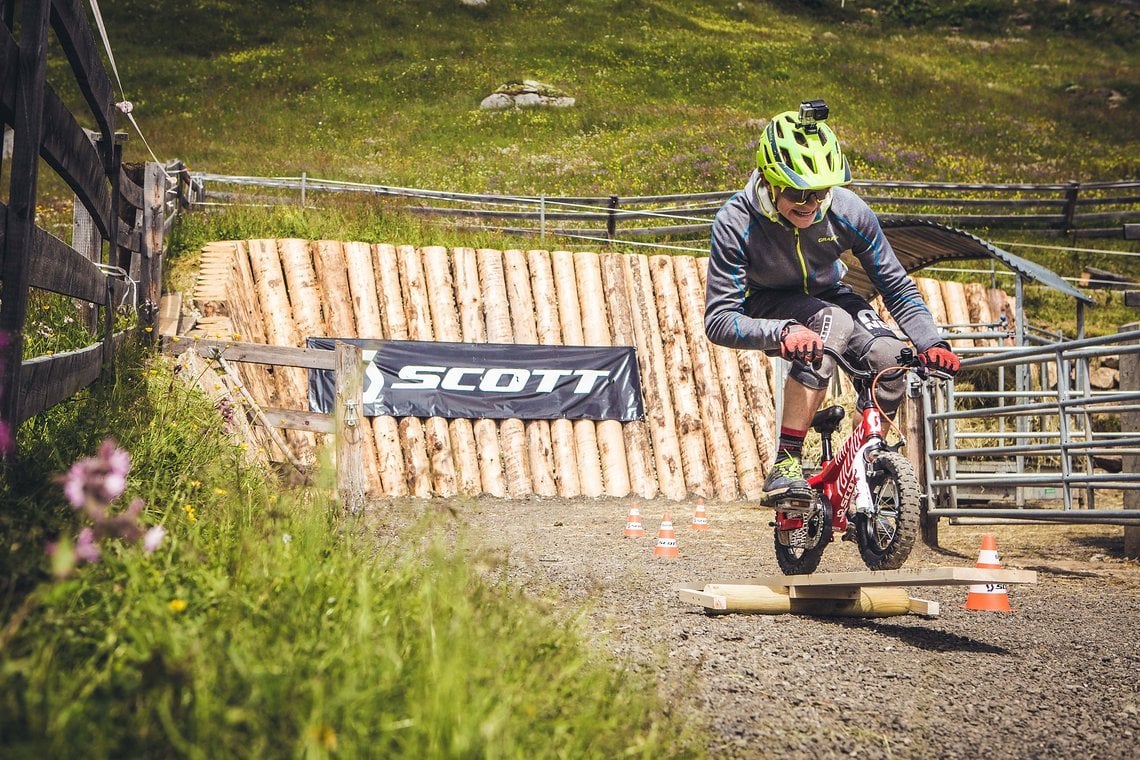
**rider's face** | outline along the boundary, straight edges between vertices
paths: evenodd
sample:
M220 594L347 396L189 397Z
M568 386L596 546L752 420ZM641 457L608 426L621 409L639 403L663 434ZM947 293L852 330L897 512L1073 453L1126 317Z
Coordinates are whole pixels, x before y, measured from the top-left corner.
M805 229L813 223L822 201L827 198L830 190L814 191L801 191L781 188L777 191L775 203L777 211L794 226L799 229Z

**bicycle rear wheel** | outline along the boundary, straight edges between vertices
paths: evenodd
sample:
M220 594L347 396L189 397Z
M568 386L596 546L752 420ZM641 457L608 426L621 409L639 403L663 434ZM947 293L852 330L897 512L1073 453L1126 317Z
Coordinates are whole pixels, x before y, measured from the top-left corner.
M802 528L786 531L774 530L774 546L776 559L782 572L786 575L809 574L815 571L819 564L823 553L832 539L832 512L827 500L817 495L815 501L815 508L810 514L805 516Z
M921 491L911 463L899 452L883 451L872 461L868 482L871 491L873 507L871 513L859 513L854 517L857 541L863 561L870 570L887 570L900 568L909 556L915 542L920 521Z

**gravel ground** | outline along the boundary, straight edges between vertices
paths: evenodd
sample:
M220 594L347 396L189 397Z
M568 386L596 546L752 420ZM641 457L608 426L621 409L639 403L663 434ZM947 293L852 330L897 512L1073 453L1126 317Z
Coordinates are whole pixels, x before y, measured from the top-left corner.
M777 574L768 510L739 504L707 504L709 531L692 530L693 504L645 501L639 505L647 534L642 540L623 538L630 500L455 500L448 505L480 535L515 580L542 594L554 587L572 606L587 604L595 639L630 668L654 673L669 704L707 725L713 757L1133 758L1140 757L1140 563L1124 560L1122 528L1113 526L940 526L940 548L917 545L905 567L974 567L983 533L995 533L1003 567L1038 570L1038 584L1009 586L1010 613L965 611L966 586L911 588L910 595L941 602L940 617L840 618L744 614L707 615L702 608L680 600L675 587ZM818 572L864 570L854 544L836 542L827 549ZM671 510L680 549L679 559L653 557L657 529L665 510ZM406 503L385 506L386 521L418 506Z

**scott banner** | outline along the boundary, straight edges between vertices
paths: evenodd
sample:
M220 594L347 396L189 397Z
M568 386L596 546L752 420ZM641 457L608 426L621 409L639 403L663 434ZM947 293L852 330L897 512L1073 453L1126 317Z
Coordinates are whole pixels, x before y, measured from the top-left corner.
M379 415L450 418L636 420L645 416L635 351L629 347L595 347L352 339L341 340L361 347L366 365L363 393L364 415ZM311 411L329 413L334 408L334 374L328 370L309 370L309 402ZM334 349L334 338L307 338L309 348Z

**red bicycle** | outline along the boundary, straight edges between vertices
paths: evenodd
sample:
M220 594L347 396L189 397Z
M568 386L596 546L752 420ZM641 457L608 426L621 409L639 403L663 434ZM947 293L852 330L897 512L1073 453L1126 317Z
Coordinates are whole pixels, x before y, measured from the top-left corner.
M896 569L902 566L912 550L919 528L922 492L911 462L900 452L906 440L889 445L885 439L892 424L873 401L875 385L880 378L895 379L910 371L922 379L944 376L928 369L911 349L904 349L898 359L899 365L876 372L854 366L834 350L824 348L858 385L860 397L873 400L834 456L831 438L846 415L843 406L830 406L814 414L811 427L822 436L821 470L805 478L811 489L786 492L766 505L775 508L775 554L783 574L809 574L817 568L823 553L835 535L857 542L863 562L872 570Z

